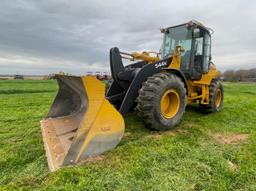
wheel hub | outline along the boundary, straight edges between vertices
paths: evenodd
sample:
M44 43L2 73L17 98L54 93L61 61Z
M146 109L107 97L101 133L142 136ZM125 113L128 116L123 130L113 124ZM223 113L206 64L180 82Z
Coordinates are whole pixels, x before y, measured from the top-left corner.
M221 103L222 96L221 91L220 89L217 89L215 103L216 107L219 107Z
M165 118L169 119L174 117L177 113L179 109L180 105L180 99L179 94L173 89L169 89L171 90L167 90L163 95L161 99L160 104L161 113Z

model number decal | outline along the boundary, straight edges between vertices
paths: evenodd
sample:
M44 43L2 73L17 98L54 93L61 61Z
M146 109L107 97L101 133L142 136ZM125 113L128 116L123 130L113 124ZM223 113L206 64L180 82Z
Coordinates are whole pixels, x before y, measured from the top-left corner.
M167 65L165 61L161 62L155 64L155 68L157 68Z

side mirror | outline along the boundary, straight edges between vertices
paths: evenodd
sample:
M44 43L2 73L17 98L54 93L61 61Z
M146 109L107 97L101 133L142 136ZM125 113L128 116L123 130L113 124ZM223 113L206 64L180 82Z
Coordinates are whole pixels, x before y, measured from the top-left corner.
M165 28L160 28L160 32L166 34L170 33L169 32L169 30Z

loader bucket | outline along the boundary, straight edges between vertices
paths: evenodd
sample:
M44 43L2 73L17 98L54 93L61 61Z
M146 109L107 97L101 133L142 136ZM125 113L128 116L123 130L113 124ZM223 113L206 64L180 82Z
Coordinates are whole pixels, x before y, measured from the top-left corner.
M49 167L51 171L54 171L60 167L74 164L91 156L95 156L112 149L120 142L124 132L124 121L121 115L105 98L105 85L94 77L90 76L80 77L57 75L56 77L59 87L58 93L54 101L46 118L41 121L41 129Z

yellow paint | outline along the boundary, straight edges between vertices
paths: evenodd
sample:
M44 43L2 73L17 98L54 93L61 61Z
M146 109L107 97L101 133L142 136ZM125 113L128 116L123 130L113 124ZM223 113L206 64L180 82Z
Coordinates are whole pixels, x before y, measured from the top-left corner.
M181 58L180 53L184 51L184 50L179 44L178 47L177 45L173 54L172 52L171 58L172 56L172 60L169 66L167 67L170 68L179 70L180 68L181 62Z
M212 79L215 79L219 77L220 73L216 68L215 65L211 64L210 69L208 72L208 73L203 74L200 80L190 80L188 81L189 85L188 90L188 98L187 103L192 103L196 101L197 100L199 100L201 104L209 104L209 87L211 83ZM200 96L199 94L198 96L198 92L201 92Z
M147 52L145 51L141 53L137 52L133 52L131 53L132 59L131 59L132 61L137 60L141 60L145 61L149 63L153 63L158 61L160 60L159 53L155 52ZM175 49L174 53L172 53L172 59L173 57L171 64L170 63L169 68L178 69L180 69L181 59L179 54L185 50L179 45L177 45ZM153 53L157 56L151 56L151 55L149 55Z
M216 65L211 64L210 69L208 73L202 75L201 79L197 81L193 81L194 84L197 84L210 85L210 84L212 80L212 79L216 78L220 75L220 71L217 70L215 66Z
M188 93L187 102L189 104L194 102L198 100L199 100L201 104L208 104L209 102L209 85L199 84L193 82L195 81L190 80L188 81L189 85L189 89Z
M75 138L77 140L82 139L83 143L80 149L78 154L75 159L75 162L79 161L80 158L87 148L89 143L93 140L95 136L104 135L111 137L117 135L123 135L124 131L124 122L123 118L119 112L105 99L105 85L94 77L90 76L87 76L82 79L88 98L88 108L84 118L81 122L81 125L79 129ZM86 131L87 132L86 137L82 137Z
M202 85L202 97L200 101L201 104L208 104L209 102L209 86L207 85Z
M179 55L176 55L174 54L170 65L167 67L170 68L179 70L180 68L181 59Z
M135 52L131 53L132 59L132 61L137 60L141 60L151 63L156 62L160 60L160 58L158 54L159 53L154 52L147 52L145 51L141 53ZM153 53L157 55L155 56L150 56L151 53Z
M167 90L162 97L160 103L161 114L166 118L169 119L173 118L177 113L180 107L180 99L179 94L173 89L169 89L171 90Z
M216 93L216 95L215 104L217 108L221 105L222 95L221 91L219 88Z

